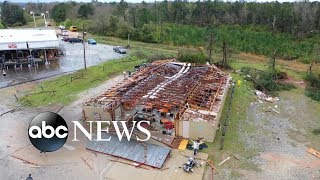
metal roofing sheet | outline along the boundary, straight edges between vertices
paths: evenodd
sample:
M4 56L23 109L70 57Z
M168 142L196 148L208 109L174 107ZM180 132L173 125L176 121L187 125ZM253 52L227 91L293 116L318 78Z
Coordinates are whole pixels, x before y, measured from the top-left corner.
M91 150L126 159L139 163L148 165L157 168L161 168L170 152L171 149L167 147L164 147L144 142L147 147L146 153L147 155L145 163L145 148L142 143L132 139L129 141L124 137L121 142L116 135L112 134L102 133L102 138L105 139L111 137L110 141L88 141L86 148Z

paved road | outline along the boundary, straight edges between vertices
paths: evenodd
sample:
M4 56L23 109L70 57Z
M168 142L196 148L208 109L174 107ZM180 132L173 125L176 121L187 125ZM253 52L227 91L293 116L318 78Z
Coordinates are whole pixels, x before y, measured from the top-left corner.
M84 68L83 55L83 45L80 43L76 43L72 44L67 42L60 41L59 43L63 49L65 55L58 61L51 61L49 65L41 64L38 69L33 68L29 68L24 66L22 70L15 71L12 67L6 72L7 74L4 78L1 74L0 81L0 88L2 88L22 83L28 82L34 80L46 78L77 70ZM96 65L100 63L108 60L120 58L124 56L124 55L113 52L112 46L101 44L94 45L90 45L86 44L86 51L87 67Z

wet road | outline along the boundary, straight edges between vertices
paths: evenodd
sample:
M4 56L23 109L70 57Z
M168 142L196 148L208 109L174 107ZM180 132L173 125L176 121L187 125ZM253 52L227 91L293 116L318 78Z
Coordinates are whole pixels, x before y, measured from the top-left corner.
M23 66L22 70L16 70L12 67L9 68L9 70L6 70L7 75L4 78L1 74L0 81L0 88L2 88L14 85L31 81L50 77L70 72L84 68L83 51L83 45L80 43L76 43L72 44L68 42L59 41L61 47L65 55L61 57L60 60L52 61L47 65L43 64L39 64L39 67L37 69L34 67L28 68L26 64ZM104 44L90 45L86 44L86 57L87 67L96 65L102 62L123 57L126 55L124 55L113 52L113 46L105 45Z

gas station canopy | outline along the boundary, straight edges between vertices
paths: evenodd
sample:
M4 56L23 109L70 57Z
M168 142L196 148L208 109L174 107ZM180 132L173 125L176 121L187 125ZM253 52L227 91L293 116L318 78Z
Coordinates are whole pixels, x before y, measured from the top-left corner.
M55 31L53 30L41 29L1 29L0 32L0 51L9 50L17 50L38 49L57 49L59 46L58 39Z

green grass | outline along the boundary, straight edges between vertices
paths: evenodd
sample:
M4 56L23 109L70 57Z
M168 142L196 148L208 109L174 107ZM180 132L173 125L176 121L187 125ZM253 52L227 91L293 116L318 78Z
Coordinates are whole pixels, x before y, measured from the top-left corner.
M174 46L162 44L146 43L147 42L134 41L130 40L130 49L145 51L168 53L169 53L175 56L178 51L179 47L178 46ZM98 43L100 43L112 45L119 45L124 46L128 45L128 44L127 40L122 39L114 37L109 37L93 35L89 37L91 37L96 39Z
M250 63L243 61L235 61L231 63L232 68L236 70L240 70L243 67L248 67L260 70L265 70L268 68L268 64L265 62L250 62ZM276 67L279 70L287 73L288 76L292 77L296 80L303 80L305 73L301 72L298 72L290 69L282 65L277 64Z
M50 80L46 80L37 85L36 88L28 92L22 99L22 101L26 100L30 101L32 106L40 106L47 105L53 103L58 103L67 104L71 102L77 98L77 94L92 87L94 87L100 84L106 80L124 71L132 70L134 66L143 63L144 61L143 59L139 59L133 56L132 56L121 59L108 61L99 65L87 68L87 70L80 70L74 73L60 76ZM71 78L73 79L71 82Z
M35 19L37 27L38 28L43 27L41 28L45 27L45 25L43 17L36 17L36 21ZM24 25L19 27L20 28L34 28L34 22L32 18L32 21L28 22L26 22L28 23Z

